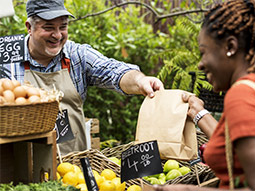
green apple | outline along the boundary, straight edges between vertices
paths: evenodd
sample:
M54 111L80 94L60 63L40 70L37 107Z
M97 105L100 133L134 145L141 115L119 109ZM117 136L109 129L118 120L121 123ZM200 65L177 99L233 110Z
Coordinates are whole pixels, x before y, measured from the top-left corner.
M148 177L153 177L158 178L159 174L153 174L155 175L151 175Z
M163 180L165 181L166 179L166 175L164 173L160 173L158 176L158 179Z
M167 173L168 172L173 169L178 169L179 168L179 164L178 161L169 159L170 160L166 160L168 161L164 164L163 171Z
M121 165L121 160L116 157L111 157L107 158L119 165Z
M173 169L169 171L166 176L166 181L174 179L178 177L178 176L182 176L181 172L180 171L176 169Z
M164 173L160 173L158 177L159 181L160 179L161 184L164 184L166 181L166 175Z
M182 166L184 167L180 167L178 170L182 173L180 174L184 175L190 172L192 170L188 167L186 166Z
M148 177L148 181L152 184L161 184L160 180L154 177L150 177L149 179Z
M161 179L157 179L160 181L160 184L165 184L166 180Z

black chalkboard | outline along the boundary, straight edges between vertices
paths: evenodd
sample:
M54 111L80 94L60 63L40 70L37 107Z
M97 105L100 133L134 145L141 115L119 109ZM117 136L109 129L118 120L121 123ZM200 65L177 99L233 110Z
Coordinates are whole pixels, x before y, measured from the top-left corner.
M55 125L56 134L56 139L57 143L66 142L64 141L72 140L74 137L69 121L68 115L68 111L65 109L66 110L62 110L62 112L58 111L60 112L58 113Z
M80 159L81 165L82 166L85 179L87 187L89 191L98 191L99 189L94 176L92 170L91 166L90 165L89 159L86 157Z
M11 63L19 62L23 62L24 60L24 47L25 35L23 34L17 34L19 35L4 36L0 37L0 64Z
M148 141L150 142L146 142L132 146L128 149L122 152L121 155L121 182L132 179L151 175L156 174L163 172L158 146L157 141Z

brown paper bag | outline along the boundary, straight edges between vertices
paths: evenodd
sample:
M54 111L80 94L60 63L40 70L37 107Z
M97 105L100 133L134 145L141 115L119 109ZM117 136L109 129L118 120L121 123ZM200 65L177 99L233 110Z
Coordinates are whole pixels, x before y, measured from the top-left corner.
M195 159L198 157L196 130L195 126L191 119L187 115L188 107L188 103L184 103L182 100L182 94L185 93L192 94L182 90L162 90L155 92L154 98L146 97L143 102L140 109L138 119L136 133L136 138L135 143L140 143L155 140L157 140L159 148L160 155L162 159L190 160Z

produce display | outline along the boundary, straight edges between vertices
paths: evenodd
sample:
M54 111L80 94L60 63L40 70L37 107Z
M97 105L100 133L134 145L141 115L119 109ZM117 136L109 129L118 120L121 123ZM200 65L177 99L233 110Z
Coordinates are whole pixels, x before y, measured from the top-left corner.
M99 172L95 170L92 170L93 173L96 181L99 188L99 191L125 191L127 188L127 191L140 191L142 190L140 186L136 185L132 185L128 187L127 187L125 182L121 183L121 180L116 174L113 170L109 169L105 169L101 171L103 172ZM83 173L79 167L68 162L63 162L58 165L57 170L57 175L58 179L62 181L64 186L73 186L82 191L88 191Z
M185 166L180 166L179 162L175 160L167 160L164 165L163 168L163 173L156 174L154 175L143 177L146 181L150 182L150 184L164 184L169 180L175 179L176 178L180 176L182 176L190 172L191 170L189 167Z
M15 80L5 79L7 78L3 78L1 79L0 80L0 105L19 105L36 103L45 102L49 102L57 100L60 100L62 96L63 97L62 93L56 90L52 90L48 91L38 88L32 86L31 84L27 83L21 85L19 81Z

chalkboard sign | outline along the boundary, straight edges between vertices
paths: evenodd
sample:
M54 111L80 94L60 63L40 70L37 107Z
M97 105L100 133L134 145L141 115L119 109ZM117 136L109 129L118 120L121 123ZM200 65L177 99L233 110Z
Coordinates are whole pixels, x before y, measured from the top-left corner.
M65 109L66 110L62 110L62 112L58 111L60 112L58 113L55 125L56 134L56 139L57 143L66 142L64 141L72 140L74 137L69 121L68 115L68 111Z
M148 141L150 142L146 142L132 146L128 149L122 152L121 155L121 182L132 179L151 175L156 174L163 172L158 146L157 141Z
M86 184L89 191L98 191L99 189L94 176L92 170L91 166L90 165L89 159L85 157L80 159L81 165L83 169L83 173L85 178Z
M25 35L23 34L20 34L16 35L6 36L0 37L0 64L11 63L20 62L24 61L24 43Z

